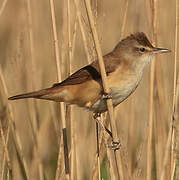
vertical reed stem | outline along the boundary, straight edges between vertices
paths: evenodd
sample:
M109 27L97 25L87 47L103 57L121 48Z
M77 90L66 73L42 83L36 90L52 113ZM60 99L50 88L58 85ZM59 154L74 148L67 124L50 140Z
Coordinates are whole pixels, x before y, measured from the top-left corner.
M107 78L105 70L104 62L103 61L102 54L98 37L94 22L93 17L92 11L91 9L91 5L89 0L85 0L85 3L89 20L91 29L92 30L93 38L95 43L95 47L97 52L100 71L102 78L103 85L104 91L108 93L109 92L109 88L107 82ZM123 180L123 173L122 166L121 162L120 151L116 152L117 151L112 153L111 151L109 159L111 167L113 171L113 176L111 176L115 179L119 179L119 170L120 172L120 179ZM114 119L113 108L112 101L113 100L109 99L107 100L107 104L109 112L110 121L111 127L111 131L113 132L113 136L116 141L118 138L117 131ZM117 164L117 159L120 161L119 164ZM116 154L119 155L116 160ZM120 169L118 170L118 165Z
M79 4L80 3L76 1L78 0L74 0L76 10L78 21L80 27L81 35L82 33L82 38L86 54L88 62L89 64L91 61L91 60L88 49L87 42L87 38L86 37L84 28L82 22L81 14Z
M33 99L29 102L30 104L31 116L30 125L32 132L32 134L34 142L34 151L36 155L38 164L38 168L40 180L42 180L44 179L44 175L43 168L40 157L37 145L37 141L38 125L36 115L37 112L36 111L37 104L35 100ZM36 87L35 78L36 68L34 60L34 43L33 38L32 21L32 15L31 4L30 0L27 0L27 12L28 24L29 36L30 50L31 68L29 68L31 72L31 76L33 80L32 83L32 87L33 91L35 89L36 91Z
M27 178L28 180L29 178L29 173L27 163L23 155L22 150L22 146L18 132L17 133L16 128L14 120L14 115L13 113L11 104L8 104L8 109L9 117L8 117L11 130L12 130L13 139L17 150L19 154L20 159L24 168L25 174ZM4 90L6 97L8 97L8 93L6 85L2 71L1 66L0 68L0 78L2 82L2 86L4 89Z
M3 145L5 153L5 155L8 167L9 173L11 178L13 179L12 168L12 166L9 153L5 138L3 129L2 124L0 119L0 131Z
M172 116L171 114L172 118L172 137L171 144L172 142L171 147L171 180L175 179L174 178L175 169L176 165L176 157L174 157L175 153L174 151L176 150L174 149L175 143L175 133L174 122L176 119L177 99L177 94L176 96L177 90L176 92L177 88L177 58L178 41L178 0L176 0L176 13L175 17L176 15L175 24L175 48L174 65L174 71L173 88L173 95L172 112Z
M100 154L99 147L99 133L98 122L96 122L96 138L97 142L96 140L97 150L97 155L98 169L98 180L101 180L100 165L100 161L99 154Z
M177 75L177 71L176 73L177 67L177 56L178 40L177 42L178 34L178 0L176 0L176 14L175 31L175 49L174 66L174 71L173 88L173 96L172 111L170 123L170 127L169 131L168 136L165 153L163 166L161 174L160 180L164 180L165 178L165 174L166 168L170 153L171 151L171 179L173 179L174 175L174 171L176 163L174 157L174 143L175 131L174 127L175 113L176 113L175 109L177 104L175 103L177 102L176 97L176 91Z
M5 164L6 158L4 154L3 159L2 165L1 178L0 179L3 180L4 178L3 179L4 175L5 166L6 162ZM6 140L5 144L6 142L6 147L7 145L9 140L10 126L8 123L8 128L7 133Z
M152 157L153 159L152 152L152 143L153 125L153 119L154 101L153 97L154 91L154 80L155 64L155 60L153 60L151 64L150 75L150 88L149 111L149 117L148 132L147 149L147 169L146 180L151 180L152 176ZM155 44L156 30L157 14L156 9L157 11L156 6L157 0L153 0L152 3L152 17L153 35L153 44Z
M51 16L52 19L53 33L55 45L55 54L56 60L57 72L57 76L59 83L62 80L61 75L60 62L59 47L57 34L56 21L55 15L54 2L53 0L50 0ZM62 101L60 104L61 116L62 124L63 138L64 150L65 166L66 178L69 179L69 170L68 153L67 142L64 142L64 140L67 140L66 135L66 128L65 113L64 104ZM54 179L58 180L59 179L60 171L59 167L60 165L60 157L58 157L57 167L56 174L56 178ZM59 153L60 151L60 145L59 147ZM60 153L59 154L60 156Z
M71 136L71 167L70 171L71 171L70 175L70 179L73 180L75 179L75 173L76 161L76 157L75 140L75 121L73 117L73 107L69 106L67 106L68 116L70 119ZM68 74L69 76L72 72L72 60L73 56L72 47L73 41L76 39L72 39L71 34L71 8L70 10L71 5L70 0L68 0L67 3L67 11L68 27L68 46L69 62L69 70ZM76 22L75 20L74 36L73 38L77 37L76 36Z

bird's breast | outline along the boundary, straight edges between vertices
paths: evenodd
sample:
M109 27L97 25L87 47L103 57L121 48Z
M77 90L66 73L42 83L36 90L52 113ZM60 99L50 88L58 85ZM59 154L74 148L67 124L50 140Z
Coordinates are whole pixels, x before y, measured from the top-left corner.
M134 73L127 71L124 72L126 73L122 73L122 70L121 73L116 73L110 75L112 76L108 76L108 83L110 87L110 92L112 96L112 100L113 106L117 106L119 104L124 100L135 90L139 83L141 79L141 75L137 75ZM91 110L99 112L102 112L107 110L106 100L102 98L100 98L91 106Z

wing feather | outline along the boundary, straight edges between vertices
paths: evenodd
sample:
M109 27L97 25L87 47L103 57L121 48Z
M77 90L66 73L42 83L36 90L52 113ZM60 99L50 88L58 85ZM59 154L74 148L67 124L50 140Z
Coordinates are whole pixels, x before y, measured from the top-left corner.
M70 76L66 79L63 81L59 83L54 84L52 87L63 86L71 85L80 84L86 81L91 80L99 81L101 78L98 61L95 61L89 65L86 66L77 71ZM107 54L109 55L104 56L104 61L105 69L108 76L110 72L111 73L114 72L117 67L117 66L120 62L118 58L113 58L111 54Z

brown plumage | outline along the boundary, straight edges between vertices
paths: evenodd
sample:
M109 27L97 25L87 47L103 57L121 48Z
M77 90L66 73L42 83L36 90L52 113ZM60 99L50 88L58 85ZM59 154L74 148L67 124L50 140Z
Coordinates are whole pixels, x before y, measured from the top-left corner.
M159 53L169 52L169 50L160 48L156 48L152 46L152 45L144 33L139 32L129 36L118 43L114 50L108 54L103 57L109 86L111 90L113 105L116 106L124 100L135 90L139 83L141 79L143 72L145 66L149 63L152 58L154 54ZM76 104L79 106L87 108L92 111L97 112L103 112L107 110L106 102L103 96L103 90L99 68L98 62L97 60L92 63L82 68L73 74L63 81L59 83L55 84L49 88L37 91L24 94L17 95L9 98L9 100L13 100L27 98L33 98L51 100L59 102L65 102L71 104Z

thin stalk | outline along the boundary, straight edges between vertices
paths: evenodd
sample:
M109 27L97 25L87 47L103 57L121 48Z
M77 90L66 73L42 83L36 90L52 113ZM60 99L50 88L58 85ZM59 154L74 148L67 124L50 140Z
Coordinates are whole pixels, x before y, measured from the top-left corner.
M5 138L5 137L2 125L2 124L0 119L0 132L2 140L3 146L4 147L5 155L8 167L9 173L11 178L13 179L12 168L12 163L11 162L9 153L7 145Z
M9 124L8 126L7 137L6 141L5 139L2 127L1 120L0 123L0 129L3 142L3 144L5 152L5 157L4 155L2 166L1 179L3 179L5 164L5 159L7 160L8 168L7 179L9 179L11 177L13 179L12 169L12 165L11 164L8 150L7 146L9 138ZM0 77L2 81L5 92L6 94L7 92L7 90L4 79L1 68L0 69ZM6 6L7 2L7 0L4 0L0 9L0 16L2 15ZM10 121L9 122L10 124Z
M147 138L148 132L144 132L146 133L143 135L142 141L138 149L138 151L136 157L136 164L137 164L133 171L132 178L130 179L134 179L134 180L138 178L141 173L141 167L140 169L141 165L142 161L141 162L144 152L145 154L144 150L146 141L147 141ZM147 128L148 123L146 120L146 124L145 126L146 128L143 129L146 129Z
M20 159L24 168L25 174L27 178L28 180L29 178L29 173L27 163L23 155L22 150L22 146L19 134L18 133L16 130L16 128L14 120L14 115L12 109L12 107L10 103L7 104L8 110L8 112L9 116L8 116L10 127L12 131L13 138L15 145L20 157ZM2 82L2 86L4 90L6 97L8 97L8 93L6 85L2 71L1 66L0 69L0 78Z
M164 101L160 99L161 97L159 96L163 94L162 90L164 89L160 89L161 83L161 79L160 77L161 75L159 71L160 68L158 62L156 61L157 66L156 71L156 83L158 95L158 98L155 99L156 103L155 105L156 113L156 119L154 123L154 128L155 146L155 157L156 175L156 179L159 179L160 177L162 164L163 164L164 146L166 137L166 133L165 131L164 124L165 123L161 124L161 120L164 120L165 114L164 104L161 104L161 101Z
M77 17L78 22L82 37L84 47L86 56L87 58L88 63L91 63L90 53L89 52L88 47L87 43L88 45L87 39L85 33L84 27L83 26L81 14L79 4L80 1L74 0L75 7L76 11ZM78 177L78 168L79 164L77 161L76 166L76 170L77 168L76 174L77 172L77 179ZM74 55L74 47L72 50L72 58ZM75 138L74 136L74 140L75 142ZM73 42L75 45L74 41ZM77 154L76 155L77 157Z
M35 89L36 91L36 84L34 80L35 80L36 66L35 67L34 56L33 58L34 54L34 41L33 36L32 21L31 4L30 0L27 0L27 10L28 26L29 39L30 47L30 52L31 66L30 71L31 69L31 77L33 77L33 80L31 85L33 90ZM35 111L36 103L34 99L33 99L29 102L31 102L31 107L30 107L32 116L33 130L35 131L34 133L38 131L37 128L36 109Z
M38 150L37 144L37 140L38 126L36 115L37 114L36 110L37 104L35 100L33 99L29 101L30 105L31 115L30 126L31 128L34 141L34 151L36 155L38 164L38 168L40 180L42 180L44 179L44 175L43 168L40 157ZM34 40L33 36L32 21L32 15L31 4L30 0L27 0L27 11L28 25L29 35L30 51L31 67L30 69L31 73L30 73L33 80L32 83L32 87L33 91L34 89L36 90L35 76L36 72L36 68L34 60L36 58L32 57L34 56Z
M77 14L77 17L80 28L82 36L82 38L86 54L88 62L89 63L91 63L91 58L88 47L87 43L87 39L85 33L82 21L82 19L80 11L79 5L77 1L78 0L74 0ZM98 154L96 157L96 161L94 161L98 163L98 176L99 174L98 179L101 175L100 174L100 160ZM96 6L96 11L95 15L96 15L95 17L97 18L97 8ZM96 166L96 163L94 163L94 167ZM102 132L100 135L101 138L102 134ZM95 174L94 170L93 173L94 174ZM96 168L93 168L94 169L96 170ZM95 2L97 3L97 1ZM95 5L97 6L97 4Z
M122 23L120 37L122 38L124 34L125 26L126 28L126 21L127 23L126 19L127 21L127 16L128 10L129 0L124 1L126 2L125 6L125 10L124 14L123 23Z
M55 15L54 2L53 0L50 0L51 17L52 19L53 33L55 45L55 53L56 61L57 71L57 75L58 81L60 81L62 80L61 75L60 62L59 47L57 34L56 21ZM63 138L64 136L63 140L66 140L66 136L65 138L66 133L66 129L65 112L64 103L62 102L60 103L61 117L62 122ZM66 178L69 179L69 175L68 158L68 153L66 152L65 151L67 147L64 146L64 156L66 160L65 163L66 161L65 165L67 165L66 174ZM56 178L54 179L58 180L60 173L60 168L59 170L60 164L60 158L59 156L58 158L56 174ZM67 146L67 144L68 143L63 141L64 145L66 144ZM59 153L60 151L60 145L59 147ZM58 155L60 156L60 154Z
M67 111L70 122L71 134L71 164L71 168L70 179L73 180L75 179L75 174L76 174L75 170L76 164L76 157L75 140L75 121L73 117L73 108L71 106L67 106ZM75 26L74 30L73 39L70 37L72 36L71 33L71 8L70 10L71 5L70 0L68 0L67 3L67 10L68 28L68 44L69 66L69 70L68 74L69 76L72 72L72 60L73 56L72 47L73 41L75 41L74 37L76 37L76 20L75 22Z
M72 105L71 107L71 121L70 119L71 123L71 152L72 150L71 155L71 179L75 179L75 174L77 177L77 170L76 165L77 167L76 159L77 161L76 156L76 131L75 133L76 127L76 122L74 118L74 109ZM72 50L71 61L72 59L73 60L74 55L74 51L76 42L76 36L77 32L76 34L77 26L77 20L75 20L75 25L73 34L72 45ZM70 75L72 72L72 61L71 62L70 60L70 67L71 65L70 71Z
M96 140L97 146L96 144L97 149L96 147L97 151L97 162L98 168L96 169L98 172L98 180L101 180L101 176L100 165L100 152L99 145L100 147L99 140L99 127L97 121L96 124ZM98 8L98 4L97 0L95 0L94 16L94 22L96 27L97 21L98 11L96 10L98 10L97 6Z
M177 91L177 57L178 41L178 0L176 0L176 11L175 28L175 49L174 66L174 74L173 87L174 85L173 90L173 98L172 109L172 113L173 121L172 119L173 125L176 117L177 96L176 93L177 93L176 89ZM174 157L175 153L175 148L174 150L175 142L175 127L174 129L172 124L173 132L172 137L171 154L171 180L173 180L174 176L175 169L176 165L176 157Z
M80 27L81 35L82 33L82 38L86 54L88 62L89 63L91 63L91 60L87 44L88 44L87 41L86 34L85 36L85 31L83 26L81 14L79 4L77 1L78 0L74 0L76 10L78 22Z
M147 180L151 180L151 176L152 162L152 142L153 126L153 99L154 83L154 71L155 65L154 60L151 65L150 74L150 92L149 109L149 118L148 131L147 148L147 173L146 178Z
M97 167L98 171L98 180L101 180L100 165L100 160L99 156L100 152L99 149L100 151L99 146L99 133L98 122L96 122L96 138L97 142L96 140L97 150L97 159L98 169Z
M108 93L109 93L109 88L107 82L107 78L104 64L102 54L98 37L94 22L93 17L92 11L91 9L91 5L89 0L85 0L85 3L89 20L91 29L92 31L94 41L96 50L97 52L100 71L102 77L103 87L105 92ZM116 152L117 151L113 152L111 151L109 159L111 167L113 170L113 172L112 177L115 179L119 179L118 165L119 165L120 177L121 180L123 180L123 172L121 164L121 159L120 155L120 151ZM113 136L116 141L118 138L116 126L114 119L113 108L112 101L113 100L109 99L107 100L107 104L109 112L110 121L111 127L111 131L113 132ZM119 164L117 164L116 154L119 154L118 159L120 162Z
M101 161L104 157L105 153L105 149L103 148L102 147L104 140L103 138L104 132L102 131L101 130L98 136L99 136L98 140L99 138L99 151L101 158L100 157ZM97 159L98 154L96 154L96 156L95 160L93 164L92 173L91 179L93 180L96 179L97 168L98 164L98 157ZM102 115L105 115L101 117L101 121L104 123L105 123L107 128L109 129L109 121L107 121L107 125L105 122L106 118L107 120L106 115L106 113ZM108 139L110 138L108 135Z
M159 179L161 168L163 161L162 162L163 154L163 146L165 143L165 137L164 139L165 134L165 130L163 125L160 120L163 120L166 114L166 112L164 109L164 107L166 100L163 90L161 74L161 62L156 59L155 60L155 74L156 86L158 98L155 98L155 107L156 121L155 121L153 126L154 130L155 150L155 160L156 174L156 178ZM146 1L146 6L148 21L150 25L153 21L153 18L151 18L153 11L151 11L151 9L153 6L152 2L147 0ZM155 36L153 39L155 38L155 42L157 42L157 38Z
M61 171L59 176L59 180L63 179L64 177L65 169L64 165ZM71 159L71 156L72 154L70 150L69 153L68 158ZM71 177L70 178L71 180Z
M5 161L6 163L5 159L6 161L5 153L4 153L2 165L1 178L0 179L3 180L4 178L3 179L4 175L5 165L6 164ZM9 124L8 127L6 140L5 144L6 142L6 147L7 145L9 140L10 126Z
M71 172L70 174L71 180L74 180L75 179L76 171L76 143L74 142L76 142L75 138L76 140L75 136L76 138L75 133L76 128L75 124L75 120L73 116L74 116L73 110L74 111L73 107L70 107L70 111L71 115L70 117L71 127L70 126L71 130L71 159L70 157L71 161L71 165L70 172Z
M178 173L178 166L176 165L178 158L178 156L179 148L177 144L178 140L178 128L174 127L176 128L175 131L175 141L174 143L175 147L173 147L174 153L175 151L175 155L174 158L175 156L173 167L171 174L171 179L174 180L174 178L177 179L179 175L178 175L177 171ZM179 119L178 103L179 99L179 72L178 75L176 89L176 96L175 107L175 111L174 118L175 116L175 121L178 121ZM175 123L176 125L176 122Z
M174 67L174 71L173 88L173 96L172 107L172 111L170 123L170 127L168 136L166 149L164 158L164 162L162 170L161 177L160 179L162 180L164 179L166 167L168 160L170 152L171 152L171 180L174 178L174 174L176 165L176 159L174 157L174 153L175 135L175 131L174 124L176 112L175 110L177 105L176 103L177 101L176 96L177 72L177 58L178 40L178 5L178 0L176 0L176 11L175 28L175 46Z
M169 179L174 180L175 171L176 167L176 158L174 157L175 153L174 151L176 150L174 149L176 138L175 140L176 133L174 127L173 129L172 138L171 142L172 140L171 145L171 178ZM174 120L172 121L175 121L175 117Z
M133 145L133 137L135 130L135 97L133 96L131 100L130 109L130 122L128 124L129 127L128 132L128 137L127 141L128 149L130 150L128 150L131 160L130 162L129 160L129 165L128 172L130 173L128 173L131 178L132 174L133 169L132 171L134 159L132 156L133 148L134 148Z
M153 121L154 105L154 101L153 97L154 91L154 80L155 74L154 76L155 68L155 60L153 60L151 64L150 75L150 88L149 111L149 118L148 131L147 148L147 167L146 180L151 180L152 176L152 156L152 143L153 125ZM156 4L157 0L153 0L152 3L152 17L153 35L153 43L156 36L156 27L157 17Z
M124 29L125 31L127 17L128 9L129 2L130 1L126 0L125 9L123 21L122 23L120 37L122 38L124 34ZM95 164L99 161L95 161L93 167L94 170L93 171L92 176L94 180L95 176L95 169L98 169L96 168L97 164ZM103 132L100 132L99 139L101 139L100 144L100 148L102 145L103 141L102 140ZM97 10L95 13L95 18L97 15ZM132 120L134 119L132 115L131 114ZM101 117L104 119L107 119L105 118ZM130 123L131 125L132 127L132 123ZM98 160L97 158L96 160ZM96 2L97 4L97 1Z

